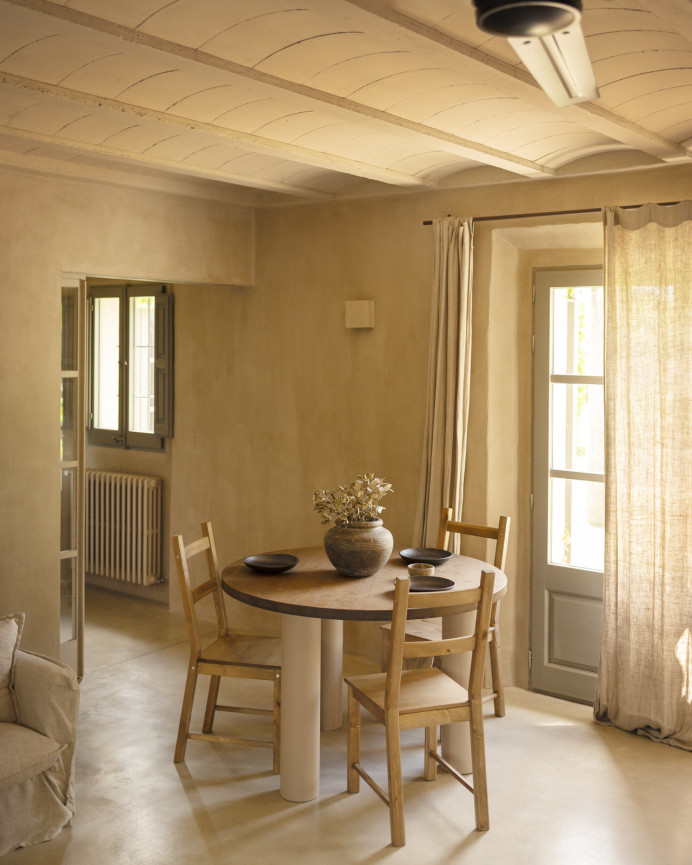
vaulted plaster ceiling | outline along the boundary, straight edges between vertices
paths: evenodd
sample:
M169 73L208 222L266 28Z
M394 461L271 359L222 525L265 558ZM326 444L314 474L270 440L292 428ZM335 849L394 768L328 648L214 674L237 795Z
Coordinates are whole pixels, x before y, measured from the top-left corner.
M532 79L505 40L478 30L471 0L27 0L0 0L0 163L85 176L104 172L136 184L175 179L220 185L255 204L359 196L571 175L688 162L692 159L692 4L687 0L585 0L582 26L600 94L597 100L557 109Z

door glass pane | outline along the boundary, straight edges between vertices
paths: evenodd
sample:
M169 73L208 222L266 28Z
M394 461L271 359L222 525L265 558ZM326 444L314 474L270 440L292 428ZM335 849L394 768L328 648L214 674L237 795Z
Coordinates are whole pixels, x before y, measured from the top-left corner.
M604 419L603 386L590 384L573 384L551 383L551 415L552 449L551 468L584 472L592 472L602 474L604 470Z
M605 488L602 482L567 480L560 478L550 478L550 510L549 563L584 568L602 572L604 559L604 534Z
M154 433L154 378L155 346L155 298L151 296L130 297L129 306L129 404L128 431L133 432Z
M94 370L93 397L94 427L98 429L118 430L119 370L119 299L111 297L94 298L94 323L93 334Z
M77 546L77 472L75 468L61 469L61 517L60 548L61 552L76 550Z
M60 451L60 461L71 461L77 459L78 434L77 419L78 407L77 403L78 379L73 377L67 378L63 377L61 383L60 426L61 430Z
M78 325L77 315L78 311L78 300L77 289L73 287L62 287L62 361L61 366L62 370L77 370L77 347Z
M564 374L603 375L603 290L601 286L551 288L552 308L552 374Z
M75 556L74 558L61 559L60 566L60 641L65 642L76 638L76 579L77 573L76 568L77 560Z

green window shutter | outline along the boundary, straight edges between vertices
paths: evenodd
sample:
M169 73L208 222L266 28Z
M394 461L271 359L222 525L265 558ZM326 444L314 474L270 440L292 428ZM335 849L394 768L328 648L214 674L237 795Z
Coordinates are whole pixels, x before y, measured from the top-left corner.
M156 294L155 305L155 380L154 384L155 408L154 430L156 435L170 439L173 435L173 295L166 293Z

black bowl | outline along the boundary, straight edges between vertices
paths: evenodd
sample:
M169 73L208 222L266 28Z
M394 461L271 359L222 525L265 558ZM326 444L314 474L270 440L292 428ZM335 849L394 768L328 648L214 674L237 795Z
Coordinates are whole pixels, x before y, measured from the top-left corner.
M452 553L443 549L431 548L411 548L402 550L399 554L403 561L408 564L415 563L424 563L438 566L442 565L452 557Z
M257 573L274 574L285 572L293 568L299 561L298 557L288 554L282 554L263 554L246 557L243 561L246 566Z

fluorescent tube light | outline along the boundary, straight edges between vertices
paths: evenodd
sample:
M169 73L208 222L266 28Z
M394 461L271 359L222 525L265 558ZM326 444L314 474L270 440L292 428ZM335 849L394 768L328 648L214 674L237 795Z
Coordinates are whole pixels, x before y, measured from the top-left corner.
M560 107L570 104L598 98L599 95L580 25L576 22L567 28L542 37L509 37L508 42L537 82L555 104Z

